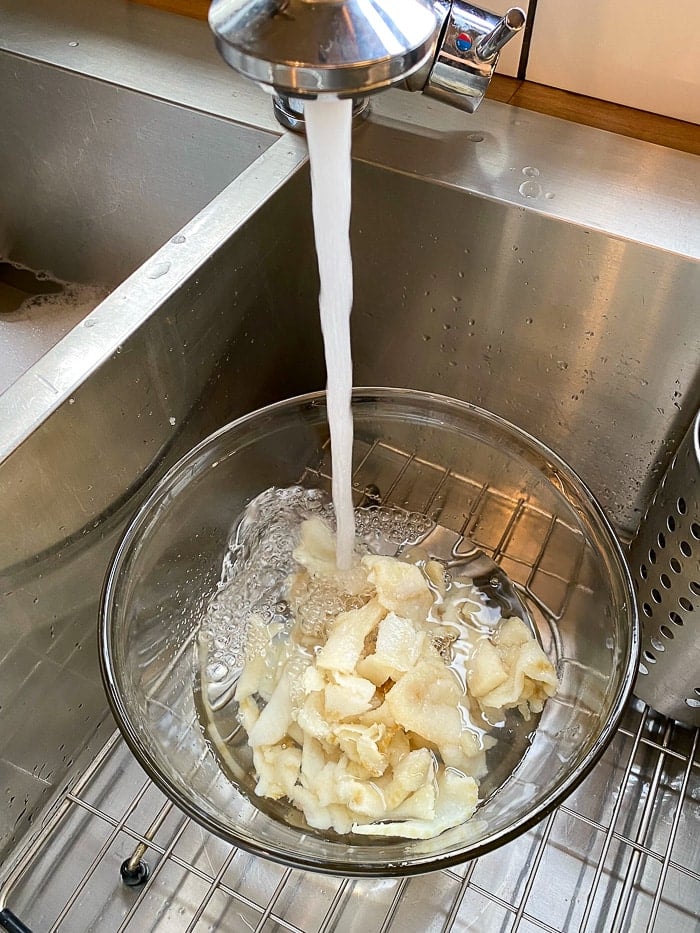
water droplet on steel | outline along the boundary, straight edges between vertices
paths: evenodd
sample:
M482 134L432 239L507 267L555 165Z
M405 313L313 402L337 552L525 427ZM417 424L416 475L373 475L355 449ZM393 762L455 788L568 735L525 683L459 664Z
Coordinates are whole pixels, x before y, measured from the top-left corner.
M167 274L171 267L171 263L167 261L160 261L153 264L147 273L148 277L152 279L157 279Z

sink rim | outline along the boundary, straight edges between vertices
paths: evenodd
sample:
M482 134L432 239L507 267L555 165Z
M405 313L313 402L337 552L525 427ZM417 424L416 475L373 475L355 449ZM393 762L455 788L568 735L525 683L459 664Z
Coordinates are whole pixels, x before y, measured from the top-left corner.
M120 346L160 307L167 298L187 281L218 247L305 165L307 158L303 142L295 137L276 141L218 195L107 296L102 302L0 395L0 465L5 460L110 357L119 351Z

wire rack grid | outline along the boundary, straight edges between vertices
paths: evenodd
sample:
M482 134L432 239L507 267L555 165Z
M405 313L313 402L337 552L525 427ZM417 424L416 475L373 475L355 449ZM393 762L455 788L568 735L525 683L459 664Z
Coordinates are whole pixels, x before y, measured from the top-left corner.
M542 823L501 849L456 868L407 879L365 880L318 875L289 868L253 856L206 832L172 805L145 776L116 731L89 767L71 784L0 888L0 927L9 931L129 933L206 933L210 931L269 933L442 933L464 931L491 933L662 931L698 933L700 900L700 732L668 720L633 698L603 758L579 788ZM556 527L522 501L510 501L496 490L472 484L460 477L461 532L497 559L512 578L527 588L539 573L551 578L544 590L560 596L560 606L549 606L554 617L564 610L571 580L543 567L544 550L557 535ZM450 509L452 477L438 472L426 486L426 465L376 443L361 453L354 472L358 498L367 493L369 478L382 489L382 500L406 500L406 488L420 489L421 510L435 518ZM309 471L308 479L327 480L327 462ZM540 528L536 553L527 548L534 522Z

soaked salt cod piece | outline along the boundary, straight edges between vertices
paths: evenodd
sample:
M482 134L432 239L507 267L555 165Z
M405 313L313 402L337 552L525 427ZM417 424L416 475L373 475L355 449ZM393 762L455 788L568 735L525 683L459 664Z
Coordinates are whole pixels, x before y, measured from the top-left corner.
M518 708L526 720L533 714L541 711L547 698L554 695L558 687L558 679L551 663L527 627L520 619L510 618L500 624L491 641L486 640L479 643L470 660L467 672L467 680L469 692L485 711Z
M411 619L420 624L425 622L434 599L425 578L419 567L390 557L369 555L362 559L362 566L367 572L367 581L375 587L378 600L387 611L396 613L400 617Z
M398 836L415 839L427 839L432 838L451 828L469 820L475 811L478 801L478 785L474 779L452 769L446 769L438 780L438 787L434 815L429 819L412 819L395 822L390 821L371 825L353 824L353 832L363 835L388 836L393 837Z
M333 624L327 641L318 654L316 660L316 666L324 670L350 673L355 670L362 655L366 638L376 627L384 615L385 611L377 599L372 599L363 607L340 614Z
M428 839L470 819L478 803L478 780L485 771L485 750L493 741L473 728L469 718L469 699L458 676L435 646L434 631L443 629L439 609L444 599L444 576L434 562L418 566L399 559L366 555L348 571L337 573L332 531L316 517L304 522L294 556L301 568L290 580L290 606L304 613L309 609L305 595L320 584L341 606L348 597L355 607L338 613L325 624L322 637L311 646L301 620L297 618L286 643L280 645L277 629L252 616L245 666L237 688L241 723L247 732L257 776L257 793L276 799L285 797L303 812L311 828L364 835ZM501 624L492 638L472 646L466 681L476 685L479 702L493 701L501 690L506 701L530 712L556 681L552 667L526 627L516 619ZM260 710L256 695L265 701Z

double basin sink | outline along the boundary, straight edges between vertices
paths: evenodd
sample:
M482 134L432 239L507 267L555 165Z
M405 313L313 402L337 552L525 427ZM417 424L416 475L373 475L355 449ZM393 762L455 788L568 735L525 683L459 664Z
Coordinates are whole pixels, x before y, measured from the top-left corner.
M26 25L7 31L0 57L0 297L0 572L0 779L9 801L0 814L0 861L19 842L38 811L113 729L100 683L95 634L100 585L115 542L139 502L169 465L210 431L263 404L324 386L325 375L317 314L317 282L305 144L275 126L266 94L241 82L216 59L202 24L106 3L104 35L94 11L86 39L73 1L64 31L46 38ZM698 234L691 215L700 180L694 157L490 102L471 118L393 90L375 100L373 116L354 138L352 243L355 269L353 343L356 385L408 386L465 399L502 415L553 447L575 468L599 498L623 539L630 536L700 399ZM47 285L22 268L81 286L81 301L31 302ZM186 51L189 73L167 86L165 56ZM113 50L131 39L134 21L141 27L127 69Z

